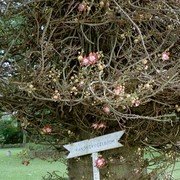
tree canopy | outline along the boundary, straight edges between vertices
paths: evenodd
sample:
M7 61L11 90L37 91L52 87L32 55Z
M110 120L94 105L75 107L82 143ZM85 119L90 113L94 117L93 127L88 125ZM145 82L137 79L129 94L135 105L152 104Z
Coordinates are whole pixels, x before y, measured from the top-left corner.
M180 66L180 49L179 42L180 16L179 1L171 0L166 1L132 0L128 1L116 0L73 1L67 0L44 0L40 1L3 1L0 13L0 55L1 61L0 76L0 104L2 111L13 112L30 135L35 135L39 138L48 139L53 138L52 144L59 147L64 139L68 142L73 142L82 138L82 133L87 138L118 130L126 130L123 143L130 146L137 145L141 147L152 147L159 148L177 155L177 142L180 138L179 127L180 123L179 116L180 106L179 102L180 96L180 78L179 74Z

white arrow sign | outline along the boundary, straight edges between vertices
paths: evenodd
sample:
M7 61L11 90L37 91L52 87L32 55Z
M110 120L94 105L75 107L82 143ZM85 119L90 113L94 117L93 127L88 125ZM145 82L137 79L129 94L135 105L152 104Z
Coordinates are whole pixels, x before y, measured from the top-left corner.
M97 137L92 139L81 141L66 145L64 145L64 149L65 147L69 152L70 150L69 156L68 154L67 158L71 158L81 156L88 154L91 154L95 152L98 152L106 150L111 149L117 148L122 146L122 144L118 142L118 141L124 133L124 131L119 131L114 133L113 133Z
M67 158L71 158L81 156L88 154L92 154L93 166L93 179L96 180L100 180L100 174L99 170L96 166L95 163L98 157L98 152L110 149L118 148L123 146L122 144L118 142L124 133L124 131L120 131L97 137L92 139L81 141L74 143L66 145L63 146L70 152Z

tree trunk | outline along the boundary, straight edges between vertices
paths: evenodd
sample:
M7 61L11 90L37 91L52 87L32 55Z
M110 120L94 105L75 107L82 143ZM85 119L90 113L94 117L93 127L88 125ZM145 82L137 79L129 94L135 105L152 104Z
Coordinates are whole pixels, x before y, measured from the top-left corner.
M102 169L100 169L100 174L101 180L137 180L141 179L140 180L144 179L143 176L145 173L145 168L143 168L143 151L139 149L134 147L135 148L120 147L122 148L117 148L112 150L108 150L100 153L107 161L107 165ZM72 180L93 180L93 173L92 160L91 155L87 155L77 158L69 159L68 162L69 179Z

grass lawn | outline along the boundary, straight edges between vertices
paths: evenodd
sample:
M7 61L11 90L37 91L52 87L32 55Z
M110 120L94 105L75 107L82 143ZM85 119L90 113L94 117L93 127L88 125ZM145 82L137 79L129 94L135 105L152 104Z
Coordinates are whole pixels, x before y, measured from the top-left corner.
M22 158L18 156L18 153L20 153L22 149L20 148L15 148L11 149L0 149L0 180L41 180L43 175L44 176L48 173L46 172L60 171L56 174L58 174L62 176L67 177L66 172L66 165L60 162L52 162L44 161L39 159L35 159L31 160L29 165L27 166L23 165L22 162ZM12 156L10 157L6 156L6 154L8 150L11 150L12 154Z
M39 159L35 159L31 160L29 165L27 166L23 165L22 163L22 159L18 154L23 150L20 148L12 148L10 149L0 149L0 180L41 180L43 175L44 177L48 172L52 173L54 171L58 171L57 174L63 177L67 177L66 172L66 165L60 162L52 162L44 161ZM178 162L175 167L174 169L173 176L175 180L180 180L180 162ZM12 154L12 156L10 157L6 156L7 150L11 150Z
M174 180L180 180L180 162L177 162L174 168L173 173Z
M166 174L169 174L172 178L174 180L180 180L180 159L176 159L176 163L171 165L170 167L166 169ZM152 160L150 159L156 158L154 159L159 158L157 157L161 155L160 154L154 151L155 152L151 151L151 153L146 153L144 157L145 159ZM149 166L149 168L147 170L148 174L149 173L154 169L158 167L158 165L152 165L154 166ZM153 158L152 157L153 154ZM161 165L160 163L159 165Z

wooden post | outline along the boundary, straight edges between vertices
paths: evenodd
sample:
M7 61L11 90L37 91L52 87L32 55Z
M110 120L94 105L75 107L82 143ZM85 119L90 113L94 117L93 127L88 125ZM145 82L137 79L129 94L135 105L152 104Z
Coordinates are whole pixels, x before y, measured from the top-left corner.
M100 180L100 174L99 170L96 166L96 163L95 163L98 157L98 153L92 153L92 157L93 171L93 179L96 180Z

